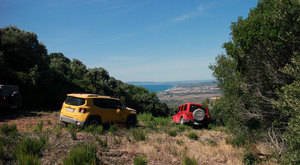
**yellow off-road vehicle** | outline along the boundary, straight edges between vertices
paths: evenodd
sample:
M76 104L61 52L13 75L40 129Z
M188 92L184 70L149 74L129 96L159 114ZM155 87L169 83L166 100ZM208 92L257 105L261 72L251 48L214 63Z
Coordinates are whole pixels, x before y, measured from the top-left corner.
M60 117L60 121L64 123L72 123L80 126L96 124L109 123L126 123L127 126L133 126L137 124L136 111L133 109L129 108L122 105L119 99L107 96L103 96L95 94L68 94L62 106Z

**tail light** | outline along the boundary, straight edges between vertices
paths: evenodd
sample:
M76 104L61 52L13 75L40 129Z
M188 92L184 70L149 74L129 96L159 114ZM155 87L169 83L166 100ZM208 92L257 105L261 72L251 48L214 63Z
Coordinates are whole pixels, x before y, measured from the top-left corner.
M79 111L81 113L86 113L87 109L85 108L80 108Z

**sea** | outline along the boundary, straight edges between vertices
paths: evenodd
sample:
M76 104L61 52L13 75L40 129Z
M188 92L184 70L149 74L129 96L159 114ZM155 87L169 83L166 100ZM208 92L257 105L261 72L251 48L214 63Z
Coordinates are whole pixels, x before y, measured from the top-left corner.
M149 90L147 91L154 92L161 92L174 87L174 85L169 85L165 84L161 85L163 84L148 85L145 84L141 85L137 85L143 87L147 89Z

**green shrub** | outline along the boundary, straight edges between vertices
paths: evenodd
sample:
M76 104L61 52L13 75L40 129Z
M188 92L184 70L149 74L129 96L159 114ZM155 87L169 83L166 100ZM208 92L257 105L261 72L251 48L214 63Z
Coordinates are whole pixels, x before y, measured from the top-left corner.
M109 128L109 132L113 133L117 132L120 128L119 125L115 124L113 126L112 124Z
M22 154L18 155L17 161L18 163L18 165L40 165L41 163L41 162L38 156L37 155L33 155L24 153L20 153Z
M47 120L47 124L49 125L53 125L52 124L51 120Z
M198 164L195 158L190 158L186 156L185 156L183 161L182 164L183 165L197 165Z
M137 117L139 122L145 123L145 124L153 120L153 117L151 113L141 113L143 114L138 114Z
M138 156L134 158L134 165L146 165L147 163L147 159L145 157L141 156Z
M156 121L154 117L153 118L152 114L148 113L144 113L142 114L138 114L138 116L137 117L139 122L145 124L146 127L151 129L152 130L156 130L158 125L158 121Z
M78 139L77 138L76 133L77 135L78 129L78 127L74 124L69 124L67 128L67 129L71 135L71 138L74 140Z
M243 156L243 163L246 165L253 165L257 164L258 160L259 159L255 156L256 155L251 152L246 152Z
M98 160L96 156L97 149L91 144L78 144L78 145L72 148L69 153L67 157L63 159L63 164L66 165L96 165L98 161Z
M164 117L156 117L155 116L154 121L156 124L156 125L163 126L167 126L171 125L170 118Z
M142 141L146 140L146 133L141 129L133 129L132 134L135 140L138 141Z
M177 139L176 142L176 144L180 145L184 144L184 141L180 139Z
M85 126L84 131L89 132L93 134L103 134L104 130L102 125L90 125L86 127Z
M40 132L40 134L43 130L43 121L41 120L36 126L33 130L35 132Z
M46 135L42 135L39 139L33 138L25 138L20 141L17 146L16 155L17 161L19 165L37 165L41 164L39 157L43 148L44 148L47 142L47 137Z
M17 147L17 154L22 154L22 153L34 155L39 155L44 147L45 147L46 143L45 139L43 138L35 139L37 138L28 138L28 137L26 138L21 140Z
M176 130L170 130L169 132L168 130L168 135L173 137L177 136L177 134Z
M192 128L186 125L176 125L177 128L179 132L183 132L187 130L190 130Z
M248 140L246 136L242 136L242 135L237 134L232 137L229 137L225 139L227 144L230 144L235 147L241 147L246 145Z
M186 136L189 138L193 140L198 140L198 135L196 133L192 132L191 132Z
M208 139L207 142L210 146L216 146L217 144L214 140Z
M214 123L209 123L207 127L209 129L213 130L217 130L218 128L216 124Z
M96 136L96 140L101 147L103 148L107 148L108 144L107 143L107 138L106 136L104 140L103 140L97 137Z
M60 124L56 124L53 129L53 131L56 137L57 137L61 136L62 132L62 126Z
M13 137L18 135L18 131L16 126L15 124L11 125L4 124L0 126L0 133L4 135Z
M102 125L98 125L94 131L93 133L96 134L103 134L104 130L103 131L103 126Z

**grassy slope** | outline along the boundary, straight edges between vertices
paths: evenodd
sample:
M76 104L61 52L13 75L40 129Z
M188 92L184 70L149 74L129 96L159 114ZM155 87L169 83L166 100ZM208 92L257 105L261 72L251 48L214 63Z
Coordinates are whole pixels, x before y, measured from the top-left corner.
M17 128L20 133L18 140L14 141L22 141L25 137L36 138L47 137L47 142L40 153L37 156L41 164L60 164L68 162L67 158L72 159L68 154L76 145L84 143L96 147L96 158L98 163L111 164L133 164L134 158L138 157L142 157L150 164L171 164L178 165L182 164L189 159L200 164L243 164L244 149L240 148L235 148L225 142L229 136L221 128L217 128L209 130L205 129L194 129L190 127L172 124L170 118L155 118L148 114L143 114L138 116L139 122L139 126L131 129L121 128L115 125L105 130L101 127L93 127L86 129L80 129L70 126L66 127L59 125L58 121L59 115L58 111L53 113L37 113L37 115L20 117L12 120L0 122L1 128L4 127L3 124L16 124ZM1 158L0 152L0 163L7 164L14 164L19 157L15 158L7 156L9 158ZM5 152L10 152L4 143L3 147ZM11 138L2 133L0 138ZM265 161L261 164L274 164L270 161ZM20 144L16 142L17 149ZM10 163L7 162L7 159L11 159ZM263 145L261 149L267 149ZM80 152L80 149L74 152Z

